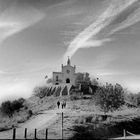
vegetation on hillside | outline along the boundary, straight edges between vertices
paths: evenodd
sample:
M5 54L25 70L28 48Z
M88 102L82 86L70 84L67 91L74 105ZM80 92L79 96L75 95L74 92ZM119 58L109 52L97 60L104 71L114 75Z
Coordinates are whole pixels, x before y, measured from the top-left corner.
M12 117L14 113L14 112L18 111L17 112L23 107L23 102L24 104L25 99L21 98L20 99L12 101L6 101L1 104L1 112L5 115L10 116L8 117Z
M99 80L98 78L94 78L92 79L89 74L89 73L85 72L87 73L77 73L76 82L76 86L72 86L69 92L70 92L71 98L73 100L82 99L77 96L86 95L91 95L95 98L95 102L105 113L109 111L113 111L118 109L124 104L132 106L139 106L140 104L140 93L138 94L128 94L128 92L119 84L118 83L114 85L107 83L106 84L106 85L99 84L98 80ZM39 86L34 88L34 95L40 98L41 99L45 97L46 96L52 96L50 95L56 96L60 96L60 91L63 95L67 95L68 90L67 92L66 86L65 88L60 87L62 86L56 88L52 88L45 86ZM50 81L51 83L52 79L48 79L48 83Z
M27 120L33 115L38 113L39 112L44 110L55 109L57 100L61 100L59 101L67 100L67 109L71 109L73 111L85 112L88 114L89 112L95 114L102 113L102 115L102 117L90 117L90 116L84 120L80 120L83 124L84 126L86 121L87 125L91 123L95 123L97 119L99 124L105 119L106 121L110 121L109 118L108 112L112 113L108 111L112 111L114 112L118 110L126 110L123 108L125 108L127 104L138 106L140 106L140 93L136 94L129 93L119 84L112 85L107 83L106 85L99 84L98 79L99 78L91 79L89 74L87 73L78 73L78 75L76 79L76 86L72 86L69 90L70 92L70 96L61 96L60 98L60 93L62 93L62 95L68 95L68 87L64 87L58 86L54 87L42 86L38 86L34 88L32 97L26 101L23 98L12 101L7 101L2 103L1 106L1 112L11 120L16 120L16 123L21 122L23 122ZM0 130L6 130L4 125L4 127L0 125ZM93 130L88 127L87 129L88 131ZM15 122L12 122L10 128L12 128L12 123L15 124ZM77 128L83 130L87 133L83 128ZM0 120L1 123L3 121L1 120ZM105 113L107 115L103 115ZM8 123L7 126L9 125Z
M50 89L46 86L39 86L35 87L33 91L34 95L40 98L40 99L46 96L47 96L47 94L49 90Z
M140 106L140 92L136 94L130 93L127 91L125 93L125 101L133 106L138 107Z
M78 117L75 121L75 124L77 124L73 126L73 130L74 134L70 139L72 140L73 139L108 139L112 138L123 137L123 133L124 129L134 134L139 134L140 124L139 126L140 120L138 113L139 113L138 111L137 115L127 114L121 114L121 113L117 115L108 115L107 119L106 117L105 119L104 116L100 114L94 114L90 115L86 114Z
M28 120L33 114L32 110L28 108L27 104L26 106L26 100L24 98L21 98L17 99L13 101L8 101L10 100L2 102L1 106L0 107L0 131L5 131L13 128L14 125L14 127L18 126L18 123L22 123Z
M109 111L113 111L119 109L123 104L124 106L124 91L121 85L117 84L115 85L109 84L107 84L103 86L98 88L95 94L95 103L100 106L100 107L105 113Z

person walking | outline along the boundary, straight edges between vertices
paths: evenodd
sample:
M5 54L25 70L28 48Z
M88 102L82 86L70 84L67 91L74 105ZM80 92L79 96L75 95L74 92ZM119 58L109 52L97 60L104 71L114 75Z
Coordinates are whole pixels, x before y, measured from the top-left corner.
M58 109L59 109L60 103L60 101L57 102Z
M64 104L64 108L66 108L66 101L64 101L63 104Z
M63 110L64 107L64 103L62 101L61 106Z

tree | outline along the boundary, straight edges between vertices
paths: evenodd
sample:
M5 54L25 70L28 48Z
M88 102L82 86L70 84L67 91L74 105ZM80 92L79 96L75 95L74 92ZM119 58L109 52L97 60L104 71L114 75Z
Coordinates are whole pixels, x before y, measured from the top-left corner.
M89 73L85 72L87 73L78 73L76 79L76 85L79 87L79 91L83 92L83 94L90 94L91 92L91 88L90 87L91 83L89 75Z
M87 84L91 83L89 75L90 74L86 72L84 76L84 82L89 83Z
M11 102L12 101L6 101L1 104L1 112L4 114L10 116L8 117L12 117L15 111L19 111L21 107L22 109L23 105L23 104L25 100L24 98L20 98L16 100L15 100Z
M81 84L84 80L84 74L82 73L77 73L76 80L75 79L76 83L77 84Z
M1 104L1 109L2 113L9 116L9 118L13 116L13 112L14 112L12 107L12 103L10 101L6 101Z
M19 98L18 100L22 105L25 101L25 99L23 98Z
M53 83L53 79L51 78L50 77L47 81L47 84Z
M125 95L125 102L130 104L136 106L140 103L138 103L139 101L139 95L131 93L126 92Z
M137 95L137 106L140 106L140 91Z
M11 103L11 105L13 112L15 111L19 111L21 107L22 109L23 105L23 101L24 103L23 99L19 98L21 99L15 100Z
M96 89L95 97L95 101L96 105L99 105L100 107L105 113L109 111L113 111L116 110L121 107L124 103L124 91L121 85L120 84L116 84L114 87L112 84L108 84L107 82L107 84L101 87L98 87L97 91Z
M39 87L35 87L33 91L35 96L40 97L38 98L42 98L46 96L47 96L48 92L49 92L49 88L46 86L41 86Z

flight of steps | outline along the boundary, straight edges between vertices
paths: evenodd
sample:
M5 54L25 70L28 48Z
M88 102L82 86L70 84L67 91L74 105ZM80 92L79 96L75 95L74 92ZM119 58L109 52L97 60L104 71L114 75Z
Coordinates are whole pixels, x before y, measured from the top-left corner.
M48 96L52 96L50 95L56 96L54 97L61 96L70 95L70 91L72 86L71 84L63 84L59 85L52 85L48 86L47 95Z

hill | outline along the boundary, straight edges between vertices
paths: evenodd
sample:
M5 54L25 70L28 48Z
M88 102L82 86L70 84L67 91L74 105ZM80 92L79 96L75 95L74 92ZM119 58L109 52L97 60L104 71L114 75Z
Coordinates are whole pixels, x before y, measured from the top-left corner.
M139 123L140 112L139 108L129 108L125 106L119 110L112 113L112 112L107 113L107 117L104 117L104 113L95 105L93 96L86 95L82 96L71 96L55 97L51 96L45 97L41 99L35 96L33 96L26 100L24 103L26 107L23 108L11 118L6 118L2 119L0 124L2 132L0 132L0 138L12 138L12 130L4 131L4 130L12 128L11 126L14 124L17 129L17 137L23 138L24 128L28 127L28 138L34 138L34 129L37 128L38 132L37 137L41 139L45 138L45 129L48 128L48 137L54 139L61 138L61 123L62 119L61 116L61 112L64 112L64 138L68 139L75 138L84 138L88 136L91 138L99 138L118 137L122 136L123 129L127 129L128 131L138 133ZM58 109L56 104L58 100L61 101L65 100L67 103L66 109ZM33 115L27 118L28 110L32 110Z

